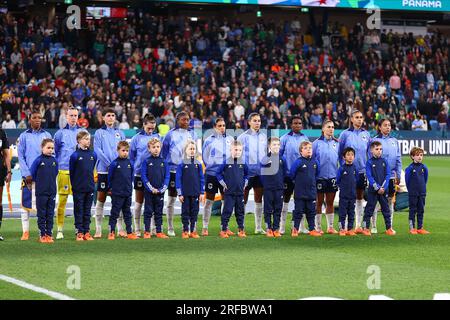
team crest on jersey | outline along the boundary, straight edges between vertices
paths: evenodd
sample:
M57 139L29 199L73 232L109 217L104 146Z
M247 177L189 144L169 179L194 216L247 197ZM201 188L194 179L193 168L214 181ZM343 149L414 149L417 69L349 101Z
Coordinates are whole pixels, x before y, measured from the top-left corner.
M127 167L130 168L131 168L131 165L129 163Z
M374 164L371 166L374 168L377 166Z
M343 174L346 175L348 174L347 171L344 171Z
M53 161L52 166L56 166L56 162L54 162Z
M320 190L322 189L322 184L320 183L318 184L317 185L317 189Z
M39 165L44 166L45 166L45 163L43 162Z
M106 188L106 186L105 182L101 182L101 188L104 189Z
M186 164L184 168L188 168L188 164L187 166Z
M365 135L363 135L362 138L363 140L367 140L369 138Z
M385 167L385 163L382 163L383 167Z
M198 164L196 164L195 167L198 168Z
M115 138L119 140L120 140L121 137L119 132L116 132L115 134Z
M241 164L240 163L239 168L243 168L243 165Z
M92 160L93 162L94 158L93 155L92 157L91 155L90 160Z
M226 144L229 145L231 144L231 140L226 140Z
M213 189L213 184L212 183L208 183L208 189Z
M143 186L142 181L138 181L137 184L138 187L141 188Z
M175 181L171 181L173 182L170 182L170 185L173 189L175 186Z
M149 166L153 166L153 165L152 161L150 164L149 162Z
M159 166L164 167L164 163L160 163L162 164Z
M317 168L317 165L315 164L312 166L315 168Z
M305 163L302 167L302 168L306 168L307 167Z
M229 165L228 168L231 168L232 166L233 165Z
M119 166L118 164L117 168L121 168L120 164Z
M70 188L69 187L68 185L64 185L63 189L66 191Z
M336 149L337 145L336 143L333 143L333 148Z
M79 157L78 161L79 160L83 160L83 157Z

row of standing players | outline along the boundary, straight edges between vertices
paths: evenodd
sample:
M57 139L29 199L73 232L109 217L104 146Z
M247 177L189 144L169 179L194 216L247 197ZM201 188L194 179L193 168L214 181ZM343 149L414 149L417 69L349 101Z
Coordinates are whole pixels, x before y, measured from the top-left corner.
M328 233L337 233L333 227L333 203L338 184L341 188L341 198L356 203L355 232L368 233L371 216L375 208L373 199L380 202L389 234L395 234L392 228L392 204L388 205L393 194L394 184L398 183L401 171L401 159L397 141L390 134L390 121L381 122L379 135L372 140L368 132L362 129L363 117L360 112L354 112L351 118L352 126L341 134L339 141L333 137L334 127L331 121L324 121L322 137L313 143L300 146L301 142L309 139L301 133L301 117L292 117L291 132L281 138L279 157L282 165L290 175L283 173L283 183L269 193L271 183L276 180L261 172L271 166L267 152L267 136L260 128L261 120L258 114L251 114L248 119L251 128L238 137L236 146L233 137L225 135L225 122L220 118L216 120L214 133L204 141L202 153L203 161L206 167L206 177L198 180L196 192L203 193L203 188L207 188L202 234L207 235L211 209L215 194L220 190L224 199L221 236L226 237L233 233L227 227L229 218L234 208L238 218L239 235L243 236L243 214L250 189L254 188L255 202L255 232L278 236L285 232L287 207L293 191L296 205L293 214L293 236L304 228L304 221L308 219L309 234L321 235L321 210L324 199L326 203ZM186 142L198 140L195 132L189 128L189 115L181 111L177 116L177 127L171 130L163 140L161 153L158 157L167 172L160 188L155 189L154 174L142 175L144 161L150 159L151 149L149 142L152 138L160 138L155 131L155 118L148 114L144 119L144 129L131 140L129 167L134 174L134 186L136 190L136 200L134 210L134 234L131 230L131 218L129 213L131 204L131 194L121 201L115 200L114 181L111 177L111 170L118 170L116 164L121 161L117 144L125 139L124 134L114 127L115 115L113 110L105 110L103 114L106 125L95 133L93 154L81 159L91 159L98 172L98 195L96 207L96 237L101 237L103 208L109 188L112 187L112 209L110 223L110 238L115 235L115 209L122 209L127 227L126 233L122 228L121 213L117 226L119 235L127 237L139 236L142 204L145 199L146 213L144 217L145 230L144 237L151 237L150 224L156 226L156 234L160 237L166 237L162 230L162 212L165 190L169 190L167 214L169 236L175 235L173 225L173 213L176 196L181 196L182 203L183 237L197 237L196 226L199 196L183 195L183 188L177 188L177 170L188 152ZM76 152L77 141L76 136L82 129L76 126L78 111L72 108L67 115L68 125L54 134L56 161L51 164L57 176L59 201L57 210L58 238L62 238L65 205L69 194L74 192L75 214L85 210L86 219L93 199L94 183L87 180L89 175L74 173L78 169L70 168L74 155L84 151L80 144ZM32 113L30 121L32 127L19 137L18 151L23 183L23 206L27 209L27 193L33 186L32 164L41 152L40 144L44 138L51 138L49 133L40 129L40 113ZM369 195L365 218L361 217L363 193L366 186L366 167L373 159L368 159L369 144L373 141L380 141L386 173L383 181L369 174ZM230 152L238 153L241 146L243 155L237 169L246 169L247 179L235 180L242 183L242 199L230 198L230 176L224 175L228 167L223 165L230 159ZM356 185L351 192L343 192L342 178L339 174L345 166L343 152L349 148L353 149ZM418 221L418 229L423 230L423 210L425 199L425 186L417 192L410 190L410 197L419 192L418 199L410 199L410 229L414 232L416 214ZM302 174L305 162L292 174L293 165L306 160L313 164L314 176L309 173L310 184L306 183L308 177ZM77 238L91 239L88 225L76 220ZM50 221L53 217L50 199L47 203L48 223L41 235L49 240L52 236ZM23 241L29 238L28 210L22 213ZM406 182L410 180L408 174L422 172L423 180L426 185L427 169L420 163L421 168L407 171ZM266 231L262 230L262 198L264 194ZM340 225L341 234L353 234L349 220L349 225ZM269 155L273 157L276 153L277 140L272 138ZM190 164L196 167L199 177L203 175L200 162L195 161ZM36 191L36 203L39 212L40 200ZM123 180L119 179L118 187L125 188ZM351 215L351 204L346 207ZM278 171L271 174L280 177ZM80 196L80 190L87 194ZM183 186L192 186L191 182ZM351 199L356 194L356 201ZM152 219L147 218L155 213Z

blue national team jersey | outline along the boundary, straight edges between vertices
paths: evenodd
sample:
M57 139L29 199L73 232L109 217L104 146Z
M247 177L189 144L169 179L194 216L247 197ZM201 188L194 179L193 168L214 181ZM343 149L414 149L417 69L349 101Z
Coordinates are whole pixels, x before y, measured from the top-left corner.
M21 174L22 177L32 176L30 169L35 159L41 155L41 146L42 140L48 138L52 138L50 133L42 129L37 130L35 131L30 128L20 134L18 144L18 156Z
M243 146L243 154L242 156L246 165L248 166L248 177L261 176L261 162L263 158L267 155L267 135L261 130L258 132L256 132L251 129L249 129L239 136L237 140L241 142Z
M305 141L309 141L308 137L301 132L297 133L290 131L289 133L281 137L280 141L281 143L280 155L285 157L288 171L290 170L294 162L301 156L299 150L301 142Z
M317 160L320 164L319 168L318 179L331 179L336 178L337 171L338 167L339 155L338 156L339 148L339 142L334 138L327 140L323 135L313 143L313 158Z
M148 141L153 138L158 138L162 142L161 136L157 133L152 133L148 134L143 130L134 135L131 140L130 145L130 152L129 154L130 160L133 165L135 176L141 176L141 168L142 162L147 158L151 156L148 150Z
M98 158L97 168L97 172L102 174L108 173L109 164L118 157L117 146L118 142L125 140L125 136L122 130L114 128L109 128L106 126L104 126L95 132L94 139L94 150Z
M341 166L344 162L342 155L343 150L348 147L355 149L355 159L354 164L359 174L360 173L365 173L366 171L365 167L368 159L368 149L370 141L370 135L366 130L362 129L357 130L352 127L341 133L339 140L339 156L341 160Z
M402 168L401 154L398 142L396 138L389 136L383 136L381 133L371 140L371 142L378 141L382 143L383 152L382 157L386 159L388 163L391 170L391 174L390 178L392 179L396 177L400 180Z

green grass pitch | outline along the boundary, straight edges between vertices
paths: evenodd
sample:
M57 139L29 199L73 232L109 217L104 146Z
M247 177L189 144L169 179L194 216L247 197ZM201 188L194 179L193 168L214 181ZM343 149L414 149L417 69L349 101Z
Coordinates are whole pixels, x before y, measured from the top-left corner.
M180 238L180 220L176 218L177 238L166 239L130 240L118 239L112 242L107 239L78 243L66 231L66 239L51 245L37 243L37 228L35 220L31 221L32 228L30 241L24 243L19 240L21 233L20 220L6 220L1 230L7 241L0 243L0 273L78 299L296 299L317 296L325 296L346 299L367 299L371 295L385 295L395 299L432 299L435 293L450 292L450 272L449 263L450 241L450 187L450 158L425 158L430 171L425 217L425 226L433 233L428 236L413 236L408 234L407 211L395 214L394 225L398 235L391 238L382 233L368 238L361 236L351 238L326 235L321 238L284 236L280 239L270 239L260 235L251 235L246 239L235 238L221 239L217 236L219 229L219 217L213 217L209 237L185 240ZM0 281L0 299L47 299L47 296ZM68 267L74 265L79 266L81 273L81 289L67 289ZM368 290L367 281L370 276L366 271L370 265L380 266L381 289ZM254 216L246 215L246 226L249 234L253 230ZM378 231L384 231L384 223L381 215L378 220ZM404 167L409 164L409 158L403 158ZM67 224L71 224L74 220L68 219Z

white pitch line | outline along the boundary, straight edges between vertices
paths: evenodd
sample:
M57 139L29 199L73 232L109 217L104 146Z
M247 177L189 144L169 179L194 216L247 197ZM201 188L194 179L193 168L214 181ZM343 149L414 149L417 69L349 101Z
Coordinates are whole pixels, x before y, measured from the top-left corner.
M75 300L74 298L67 296L63 294L45 289L28 283L11 277L0 274L0 280L10 283L35 292L41 293L58 300Z

